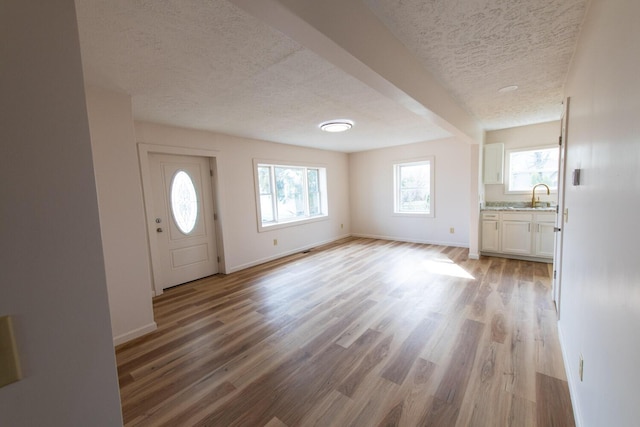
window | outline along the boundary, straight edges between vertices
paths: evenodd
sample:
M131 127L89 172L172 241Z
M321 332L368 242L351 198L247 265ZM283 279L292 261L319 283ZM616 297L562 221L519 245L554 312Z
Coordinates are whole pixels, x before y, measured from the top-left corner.
M431 158L410 162L394 164L394 214L420 215L434 217L434 160L432 156Z
M259 226L260 231L273 226L308 220L314 220L327 216L326 177L326 168L319 167L266 163L254 161L256 170Z
M532 148L508 151L506 169L508 173L506 175L507 180L506 193L528 193L537 184L542 183L548 185L552 191L557 191L558 179L558 160L559 150L557 146L550 147Z
M198 215L198 200L194 184L191 178L187 172L180 170L174 175L171 186L170 199L173 217L178 228L182 233L187 234L191 233L195 227Z

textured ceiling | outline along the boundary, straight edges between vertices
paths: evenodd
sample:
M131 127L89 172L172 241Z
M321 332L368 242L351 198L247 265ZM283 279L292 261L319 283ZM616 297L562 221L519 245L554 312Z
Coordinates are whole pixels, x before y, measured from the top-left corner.
M182 1L78 0L77 7L85 79L90 84L131 94L135 119L143 120L297 145L349 152L447 137L449 133L407 110L288 38L223 0L205 1ZM332 134L320 131L318 126L322 121L348 117L357 125L345 134Z
M447 137L451 134L313 52L301 44L224 0L76 0L83 64L87 83L130 94L136 119L285 143L349 152ZM585 0L468 0L464 1L384 0L364 0L374 13L440 83L459 104L490 129L559 119L562 87L585 8ZM317 130L320 122L336 118L349 118L357 124L345 134L328 134ZM497 88L513 84L521 86L517 92L498 94Z
M587 0L363 0L386 25L457 100L489 130L550 121L560 118L563 86L586 9ZM498 89L511 85L520 86L516 92L498 93Z

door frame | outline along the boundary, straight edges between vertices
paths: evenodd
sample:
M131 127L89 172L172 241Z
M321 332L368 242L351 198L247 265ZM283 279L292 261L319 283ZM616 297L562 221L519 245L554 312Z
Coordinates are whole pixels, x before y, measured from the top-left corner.
M563 102L563 111L561 121L559 155L558 180L558 194L555 233L552 281L552 298L555 303L557 319L560 320L561 310L561 296L562 274L563 252L563 238L565 230L565 205L566 183L566 159L569 129L570 97L566 97Z
M161 287L156 286L156 278L159 274L155 260L160 259L156 245L151 244L151 237L156 228L153 206L153 197L151 172L149 155L157 154L191 156L204 157L209 159L211 171L211 184L215 232L217 253L219 258L218 265L219 273L226 274L222 228L222 221L219 212L219 193L217 171L217 159L219 155L219 151L198 148L167 146L143 143L137 143L142 185L147 233L147 244L151 269L152 289L154 296L162 295L163 291Z

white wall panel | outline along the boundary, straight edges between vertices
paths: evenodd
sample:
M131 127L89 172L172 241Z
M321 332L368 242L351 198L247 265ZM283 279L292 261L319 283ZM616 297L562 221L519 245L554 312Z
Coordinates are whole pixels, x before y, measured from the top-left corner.
M638 328L640 324L640 266L638 259L640 196L640 88L638 84L640 28L636 22L640 12L640 2L625 0L593 0L591 4L566 86L566 95L571 97L568 131L567 169L569 174L576 168L582 169L580 186L573 186L570 180L566 190L566 206L569 211L564 230L564 245L560 326L561 338L572 396L579 424L584 427L638 425L640 414L638 399L640 375L637 365L640 343ZM578 365L580 354L584 359L584 381L579 380Z

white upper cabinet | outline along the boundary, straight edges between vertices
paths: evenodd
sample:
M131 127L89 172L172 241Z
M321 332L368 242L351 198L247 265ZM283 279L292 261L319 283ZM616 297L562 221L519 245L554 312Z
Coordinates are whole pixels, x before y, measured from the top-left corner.
M484 146L484 150L483 157L484 161L483 180L483 184L503 184L504 180L503 172L504 170L504 143L496 143L494 144L489 144Z

